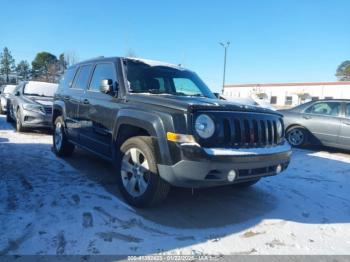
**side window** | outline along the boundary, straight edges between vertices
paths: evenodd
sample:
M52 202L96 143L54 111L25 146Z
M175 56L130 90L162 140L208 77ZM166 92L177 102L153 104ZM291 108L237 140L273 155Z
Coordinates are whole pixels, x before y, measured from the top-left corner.
M291 96L286 96L285 101L285 105L292 105L293 103L293 97Z
M200 94L202 93L198 87L197 88L196 84L189 79L187 78L174 78L173 80L175 88L177 93L183 93L186 95L193 95Z
M350 103L347 103L346 106L346 110L345 114L347 118L350 118Z
M81 89L85 89L87 88L90 75L90 74L92 67L91 65L83 65L85 66L81 66L74 80L74 84L73 84L72 88Z
M277 96L271 96L270 100L270 104L277 104Z
M341 103L337 102L319 102L321 103L316 103L311 106L305 110L306 113L322 115L334 116L338 116L341 108Z
M116 80L116 73L114 65L110 63L102 63L96 65L92 78L89 89L91 90L98 91L100 90L100 85L102 80L111 79L114 83Z
M17 94L15 93L20 92L21 95L23 92L23 90L26 84L25 83L21 83L23 84L20 84L17 86L12 94Z
M61 79L59 84L59 88L70 88L73 82L74 77L76 72L76 68L71 68L67 70Z

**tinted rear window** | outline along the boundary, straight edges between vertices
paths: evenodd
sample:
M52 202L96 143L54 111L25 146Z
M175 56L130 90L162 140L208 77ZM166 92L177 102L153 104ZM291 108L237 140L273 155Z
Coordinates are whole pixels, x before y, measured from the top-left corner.
M81 66L74 80L74 83L72 87L78 89L85 89L87 88L90 75L92 67L92 65L83 65L85 66Z
M67 70L61 79L59 85L60 88L67 88L71 87L71 86L73 82L76 71L76 68L71 68Z

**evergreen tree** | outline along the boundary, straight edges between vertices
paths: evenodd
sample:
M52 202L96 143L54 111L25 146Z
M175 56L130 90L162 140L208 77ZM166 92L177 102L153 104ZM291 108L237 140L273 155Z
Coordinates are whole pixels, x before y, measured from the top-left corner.
M14 70L15 66L15 61L11 54L11 53L7 47L6 46L1 54L0 52L0 73L5 75L6 77L6 83L9 83L9 76L12 70Z
M349 61L344 61L344 62L340 64L337 70L336 75L340 81L350 81L350 61L348 60Z
M42 79L48 82L54 82L56 77L58 73L59 68L58 64L58 60L56 56L50 53L46 52L41 52L37 54L35 58L32 62L32 73L34 77L38 79Z
M27 80L28 80L30 73L30 67L29 63L25 60L23 60L17 65L16 70L18 76L22 78L20 79Z

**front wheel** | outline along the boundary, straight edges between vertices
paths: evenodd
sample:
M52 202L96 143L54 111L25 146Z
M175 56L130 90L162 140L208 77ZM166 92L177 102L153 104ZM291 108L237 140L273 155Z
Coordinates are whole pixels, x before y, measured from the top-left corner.
M25 127L24 129L22 122L21 112L18 108L16 116L16 131L19 132L23 132L25 131Z
M56 118L53 133L53 149L56 155L61 157L62 156L68 156L72 154L74 150L75 146L73 144L68 141L65 130L64 125L64 121L62 117L61 116Z
M139 136L128 139L121 146L117 159L117 165L119 173L118 176L118 186L123 196L127 201L129 203L134 206L139 207L153 206L161 203L166 197L170 189L170 185L159 176L155 156L155 150L151 138L143 136Z
M293 128L287 131L287 135L286 136L288 141L292 146L296 147L300 147L306 144L307 140L307 133L306 129L299 127L295 127L297 128Z

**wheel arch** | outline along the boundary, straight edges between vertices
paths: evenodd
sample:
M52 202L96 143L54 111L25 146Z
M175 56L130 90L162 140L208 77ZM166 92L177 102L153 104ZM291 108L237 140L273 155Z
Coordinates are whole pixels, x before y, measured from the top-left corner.
M162 164L167 164L171 162L170 153L167 142L166 137L166 133L164 128L163 123L160 117L153 113L132 109L127 109L125 110L120 110L116 118L112 135L112 139L117 149L119 148L124 141L129 138L140 135L146 135L151 137L156 151L156 156L157 163Z
M309 130L302 125L298 124L292 124L287 127L286 128L286 132L285 132L286 134L291 130L295 128L301 128L307 130L309 133Z
M64 120L65 118L65 108L64 103L57 102L59 103L55 103L53 104L52 121L52 125L54 126L55 121L58 116L62 116Z

